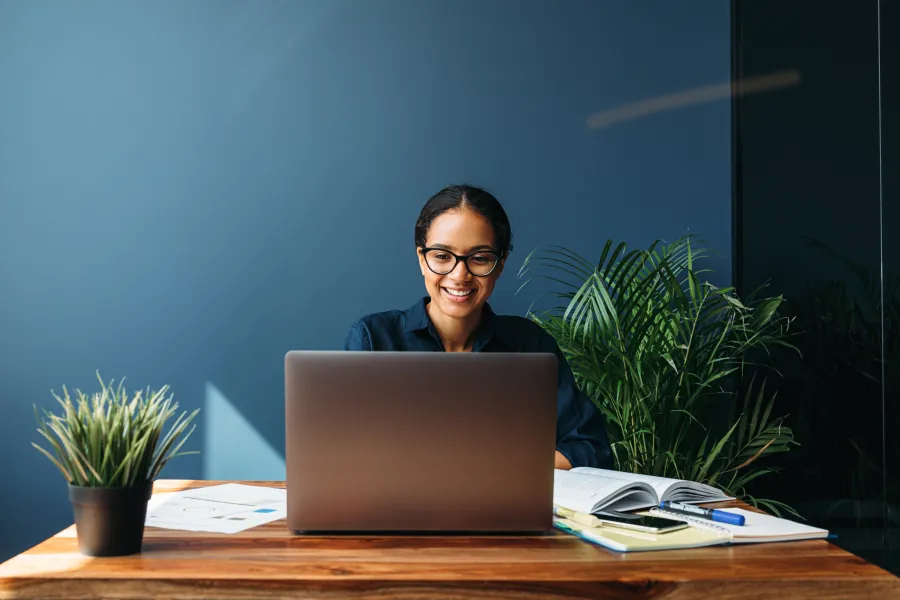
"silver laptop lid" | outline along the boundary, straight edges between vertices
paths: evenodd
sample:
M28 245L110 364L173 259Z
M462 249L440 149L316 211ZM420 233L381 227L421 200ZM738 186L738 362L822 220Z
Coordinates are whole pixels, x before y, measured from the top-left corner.
M551 527L558 359L552 354L523 353L352 352L292 351L285 356L288 528L299 531L540 531Z

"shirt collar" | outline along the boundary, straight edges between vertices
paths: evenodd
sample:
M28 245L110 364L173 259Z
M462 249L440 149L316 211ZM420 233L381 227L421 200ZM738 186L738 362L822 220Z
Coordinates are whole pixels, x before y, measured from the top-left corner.
M426 330L434 337L436 341L440 342L431 320L427 312L426 305L431 301L430 297L426 296L419 300L405 311L405 333ZM482 307L482 319L476 332L472 351L479 351L493 338L495 331L495 314L487 302Z
M431 323L427 313L426 306L431 298L426 296L415 303L405 311L405 332L407 333L427 329Z

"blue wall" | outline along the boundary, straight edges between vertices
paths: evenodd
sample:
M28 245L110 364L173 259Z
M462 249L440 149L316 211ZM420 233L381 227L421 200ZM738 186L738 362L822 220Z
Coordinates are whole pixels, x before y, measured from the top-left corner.
M0 4L0 455L4 483L0 501L0 560L20 551L72 522L61 476L28 444L35 439L32 403L52 407L51 390L66 386L94 390L96 368L106 379L126 376L131 386L170 384L184 408L210 408L190 444L206 454L174 460L164 477L268 477L276 474L284 442L282 354L289 349L337 348L352 321L363 313L408 305L424 292L411 244L414 219L425 198L447 183L465 181L489 187L505 203L513 223L516 249L492 302L499 311L523 314L536 293L516 296L515 272L530 249L542 244L565 244L593 258L610 236L637 245L696 231L723 255L714 262L720 283L730 281L730 108L726 99L647 116L600 130L587 127L588 116L626 103L729 80L729 4L720 0L668 3L533 0L405 1L109 2L46 3L6 0Z

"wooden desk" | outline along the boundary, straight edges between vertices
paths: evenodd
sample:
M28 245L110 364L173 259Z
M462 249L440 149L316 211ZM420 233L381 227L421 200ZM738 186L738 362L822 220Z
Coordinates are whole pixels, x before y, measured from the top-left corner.
M80 599L85 598L323 598L370 597L385 600L404 597L473 599L522 598L530 600L569 598L701 598L705 599L810 598L821 600L854 597L877 599L900 598L900 579L823 540L626 554L617 554L558 531L539 536L456 537L452 536L396 537L386 536L292 537L282 520L234 535L214 534L146 528L142 554L126 557L94 559L79 554L73 526L0 566L0 598ZM170 491L225 482L157 481L156 491ZM280 488L281 482L250 482Z

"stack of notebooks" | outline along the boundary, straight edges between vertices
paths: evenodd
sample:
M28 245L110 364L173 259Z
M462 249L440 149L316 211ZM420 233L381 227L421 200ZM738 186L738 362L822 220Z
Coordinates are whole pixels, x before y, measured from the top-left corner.
M661 510L657 508L660 502L669 501L685 504L716 502L734 499L714 487L689 481L656 477L599 469L581 467L568 471L556 470L554 480L555 526L594 543L621 552L691 548L717 545L818 539L827 537L828 531L791 521L737 508L724 509L745 516L745 525L737 526ZM625 512L657 516L686 522L690 527L659 534L616 527L602 523L594 515L614 515Z

